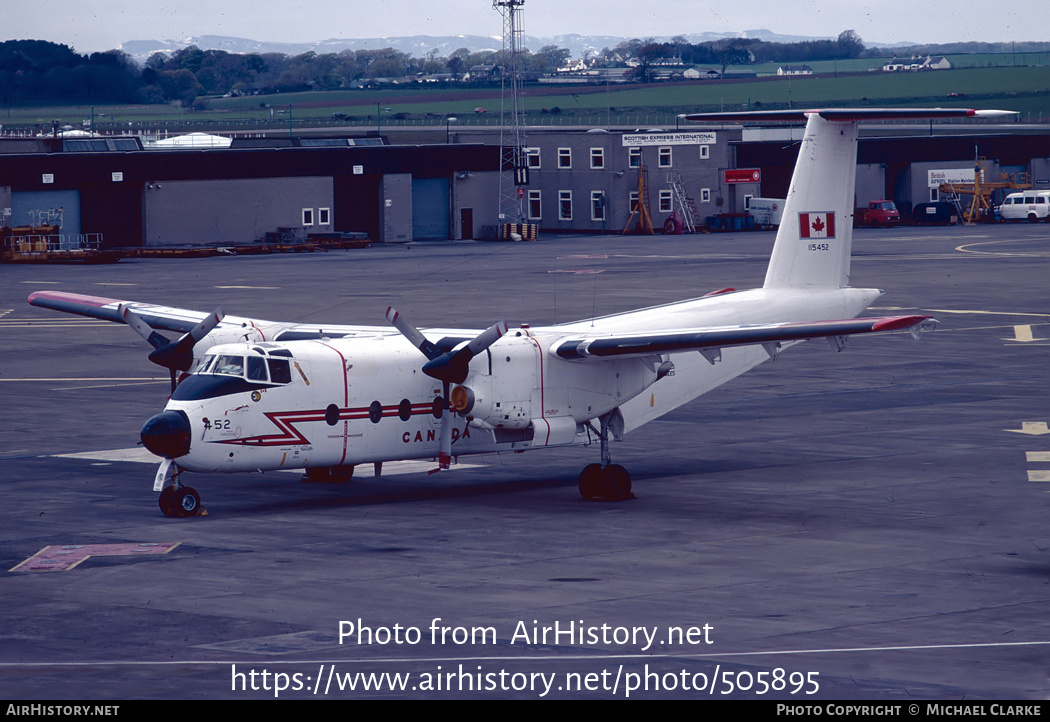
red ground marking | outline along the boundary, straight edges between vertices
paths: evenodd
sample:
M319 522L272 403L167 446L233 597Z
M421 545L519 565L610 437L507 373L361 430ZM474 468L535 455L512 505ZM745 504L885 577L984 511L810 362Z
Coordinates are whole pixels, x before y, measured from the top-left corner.
M50 545L8 571L38 572L49 571L65 571L73 568L91 556L105 556L147 554L166 554L182 542L174 543L136 543L69 545Z

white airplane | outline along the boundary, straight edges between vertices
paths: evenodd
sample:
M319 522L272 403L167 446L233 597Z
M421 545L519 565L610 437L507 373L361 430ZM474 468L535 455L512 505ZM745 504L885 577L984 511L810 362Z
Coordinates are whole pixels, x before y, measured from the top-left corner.
M864 119L971 117L996 110L828 110L686 115L696 121L805 120L806 129L763 287L746 291L724 289L690 300L566 324L509 329L502 321L484 331L434 328L420 332L391 307L386 314L391 326L340 326L272 322L54 291L39 291L28 297L32 305L128 324L155 347L149 359L171 370L173 391L164 411L147 420L140 433L143 445L162 459L153 485L166 516L188 516L202 513L199 493L182 483L182 472L237 472L303 468L307 479L349 480L355 465L388 461L437 458L438 469L447 469L454 456L599 443L601 459L582 470L578 488L585 499L631 499L631 479L624 467L610 462L610 442L770 359L788 345L823 336L839 351L850 334L908 329L916 337L937 323L925 315L857 318L883 291L848 287L858 122ZM185 334L171 343L157 329Z

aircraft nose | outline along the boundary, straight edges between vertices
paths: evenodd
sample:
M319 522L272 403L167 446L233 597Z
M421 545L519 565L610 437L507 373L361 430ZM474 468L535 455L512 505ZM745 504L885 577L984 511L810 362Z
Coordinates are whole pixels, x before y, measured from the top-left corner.
M177 458L188 453L190 448L190 426L188 418L184 412L176 410L166 410L150 418L142 428L140 434L143 445L151 452L156 455L171 459Z

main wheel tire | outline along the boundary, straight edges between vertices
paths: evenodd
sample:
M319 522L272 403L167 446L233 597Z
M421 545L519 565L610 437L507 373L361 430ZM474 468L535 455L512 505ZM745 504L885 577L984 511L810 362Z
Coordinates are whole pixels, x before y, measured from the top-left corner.
M348 482L352 477L354 470L354 466L348 465L349 466L325 467L311 467L306 469L301 481L313 483L321 483Z
M606 500L624 500L633 498L631 478L626 469L620 465L614 464L604 468L601 480L602 494Z
M583 498L589 500L593 500L599 497L599 481L602 471L601 465L596 463L588 465L584 468L580 475L578 484L580 493Z
M173 505L179 516L185 517L196 516L200 510L201 502L200 497L196 490L190 487L181 487L175 492L173 500Z
M330 473L331 481L336 482L349 482L353 475L355 466L351 465L344 466L330 467Z

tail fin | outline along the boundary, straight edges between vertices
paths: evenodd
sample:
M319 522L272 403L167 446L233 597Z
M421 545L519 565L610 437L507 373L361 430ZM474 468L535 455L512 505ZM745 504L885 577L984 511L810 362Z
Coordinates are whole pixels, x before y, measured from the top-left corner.
M765 288L790 287L811 287L838 288L847 286L849 281L854 193L856 169L857 122L829 121L814 113L808 116L806 127L764 283Z
M764 283L764 288L804 287L839 288L848 286L849 281L858 125L860 120L871 119L934 118L1000 114L1004 111L977 111L965 109L829 109L801 111L764 111L749 113L690 114L685 117L690 120L806 121L805 131Z

